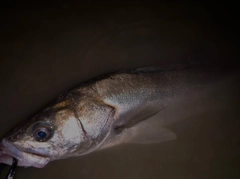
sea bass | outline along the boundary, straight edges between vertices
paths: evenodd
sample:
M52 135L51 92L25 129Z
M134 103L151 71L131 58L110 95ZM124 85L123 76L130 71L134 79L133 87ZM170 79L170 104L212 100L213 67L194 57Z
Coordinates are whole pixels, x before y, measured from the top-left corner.
M206 89L208 85L215 83L220 74L204 69L180 68L169 68L147 67L133 70L128 70L103 76L87 82L83 83L70 91L61 95L50 105L23 124L18 126L1 140L0 149L0 162L11 165L13 157L18 159L18 165L27 167L31 166L41 168L51 161L76 156L84 155L89 153L95 151L124 143L137 143L141 144L154 143L176 139L175 133L159 125L152 125L149 120L169 107L167 106L180 96L186 96L193 92L200 91Z

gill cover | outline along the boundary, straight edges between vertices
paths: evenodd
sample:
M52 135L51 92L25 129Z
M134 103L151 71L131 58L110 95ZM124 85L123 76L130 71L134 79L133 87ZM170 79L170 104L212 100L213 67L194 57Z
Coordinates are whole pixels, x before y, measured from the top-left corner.
M91 141L91 147L87 149L89 150L84 149L84 145L79 146L79 149L77 150L77 154L84 154L89 153L94 150L96 149L103 143L110 133L112 124L114 120L114 115L115 111L113 107L111 107L100 101L93 99L87 99L85 100L79 100L81 101L75 108L75 115L78 120L85 135L89 142Z

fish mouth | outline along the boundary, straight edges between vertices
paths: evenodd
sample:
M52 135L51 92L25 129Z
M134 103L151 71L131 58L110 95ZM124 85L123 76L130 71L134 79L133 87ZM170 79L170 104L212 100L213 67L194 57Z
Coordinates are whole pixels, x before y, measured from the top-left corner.
M8 140L3 139L1 142L0 147L0 163L4 163L8 165L11 165L12 163L13 157L17 159L18 159L18 166L31 167L42 168L50 161L50 157L45 155L41 155L38 153L32 151L32 152L23 151L16 146L12 143L7 141Z

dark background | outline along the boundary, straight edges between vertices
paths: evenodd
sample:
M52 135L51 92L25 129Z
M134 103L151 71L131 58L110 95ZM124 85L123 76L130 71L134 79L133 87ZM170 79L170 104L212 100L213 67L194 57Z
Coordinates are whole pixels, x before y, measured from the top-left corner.
M208 66L237 69L239 57L239 41L238 32L237 5L232 3L203 2L170 1L162 2L147 1L144 3L139 1L128 3L117 1L112 2L94 1L81 1L81 3L35 1L35 3L5 1L1 6L1 35L0 78L1 82L0 95L0 136L4 135L11 128L37 111L52 100L59 94L84 81L105 73L131 68L156 65L161 66L178 63L185 63L190 59ZM202 178L240 178L240 126L238 110L239 102L238 84L236 81L231 85L221 90L212 98L205 100L206 105L210 100L213 107L221 102L221 110L207 108L206 112L193 117L172 126L173 131L177 133L178 140L155 145L144 146L128 145L121 146L80 157L53 162L42 169L25 168L19 168L15 178L139 178L193 179Z

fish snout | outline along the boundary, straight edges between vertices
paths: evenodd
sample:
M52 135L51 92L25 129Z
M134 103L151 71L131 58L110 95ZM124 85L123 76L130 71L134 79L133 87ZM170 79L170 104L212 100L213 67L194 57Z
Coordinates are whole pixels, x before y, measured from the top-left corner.
M50 160L50 158L49 157L41 156L36 155L22 151L16 147L13 143L5 139L3 139L0 144L0 163L4 163L9 165L13 165L12 164L13 157L17 159L18 159L18 166L30 167L31 166L35 167L40 168L44 167Z
M0 144L0 149L1 153L0 153L1 155L7 157L5 156L13 157L19 160L22 160L23 159L23 155L21 151L11 142L7 141L9 140L3 139Z

